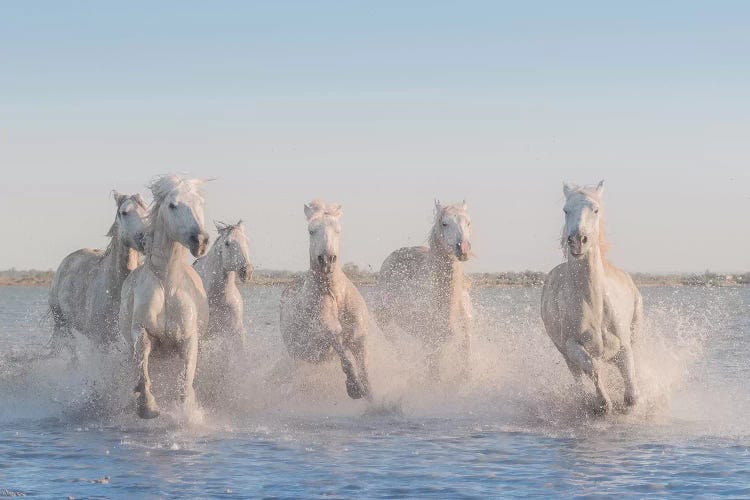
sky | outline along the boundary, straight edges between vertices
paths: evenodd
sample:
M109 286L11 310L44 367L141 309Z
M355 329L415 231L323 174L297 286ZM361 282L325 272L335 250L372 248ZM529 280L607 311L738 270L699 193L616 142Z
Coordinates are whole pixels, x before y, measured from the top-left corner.
M65 255L80 247L103 247L116 210L109 191L142 192L155 175L178 171L215 180L205 185L207 220L246 221L255 267L298 270L307 267L307 233L302 204L316 197L343 204L341 260L376 270L395 248L426 243L435 198L447 203L467 200L474 226L472 271L549 270L563 259L557 243L562 222L562 182L589 184L605 179L606 229L612 244L611 259L626 270L647 272L750 271L750 4L746 2L654 2L346 1L211 2L182 0L153 2L23 1L0 3L0 201L5 239L0 248L0 268L55 268Z

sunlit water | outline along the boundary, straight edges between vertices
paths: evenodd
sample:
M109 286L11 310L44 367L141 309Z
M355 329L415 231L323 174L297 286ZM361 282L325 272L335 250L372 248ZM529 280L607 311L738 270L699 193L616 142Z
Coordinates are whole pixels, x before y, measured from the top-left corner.
M622 495L633 496L750 495L750 288L714 289L655 287L642 289L647 317L637 351L644 402L634 411L601 418L590 412L591 401L578 391L561 358L544 333L538 314L539 289L475 289L476 324L470 381L459 384L448 375L439 383L428 381L417 342L392 332L390 341L374 327L369 344L371 376L376 395L374 405L347 399L340 368L334 362L322 367L296 366L286 357L278 332L278 288L244 288L249 326L249 353L232 358L223 391L202 381L203 419L198 423L185 417L176 402L157 392L165 413L154 421L135 418L131 392L133 384L119 354L97 355L83 342L82 365L71 369L66 359L34 362L8 361L41 348L50 328L44 321L46 290L39 288L0 288L0 399L0 495L99 497L216 496L259 497L485 497L501 495ZM613 398L621 400L620 378L612 372Z

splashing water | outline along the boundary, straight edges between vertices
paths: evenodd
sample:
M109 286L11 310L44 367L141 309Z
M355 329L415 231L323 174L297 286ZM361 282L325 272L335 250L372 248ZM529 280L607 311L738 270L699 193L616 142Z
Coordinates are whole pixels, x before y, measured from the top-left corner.
M489 288L473 290L476 314L469 381L429 381L420 342L397 331L381 332L373 322L367 349L375 402L351 401L346 395L342 370L335 360L320 367L293 362L286 354L278 332L278 287L243 288L250 328L247 353L229 351L226 372L200 368L198 392L204 411L183 412L173 387L180 363L168 364L155 378L155 389L163 402L163 416L150 422L136 418L133 403L134 374L121 350L101 355L82 339L81 365L70 368L67 358L21 363L9 356L39 349L48 337L48 326L38 324L46 305L46 289L0 287L0 399L0 471L0 489L28 494L113 495L216 495L223 494L301 496L482 496L502 494L583 494L680 495L702 487L733 495L747 494L750 392L745 382L750 374L750 288L643 288L646 321L635 351L644 402L633 411L600 418L590 412L592 386L578 388L539 320L539 290L531 288ZM607 372L614 399L623 398L619 373ZM222 352L220 345L205 344L203 353Z

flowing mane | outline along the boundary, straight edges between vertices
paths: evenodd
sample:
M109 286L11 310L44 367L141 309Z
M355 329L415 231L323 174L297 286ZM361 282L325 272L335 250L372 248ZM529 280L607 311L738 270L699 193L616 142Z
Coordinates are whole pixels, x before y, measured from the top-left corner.
M602 258L604 258L609 251L611 246L605 235L606 220L603 200L599 195L596 186L571 186L572 192L578 193L597 202L600 211L599 218L599 235L598 244ZM561 248L565 253L566 240L568 236L565 231L565 226L564 223L561 231L560 244Z
M179 190L186 192L192 192L203 198L200 186L206 181L202 179L195 179L187 178L174 174L169 174L158 177L147 186L151 192L153 197L149 213L146 219L146 228L144 240L145 253L150 255L150 243L152 242L157 218L161 206L168 195L174 191Z

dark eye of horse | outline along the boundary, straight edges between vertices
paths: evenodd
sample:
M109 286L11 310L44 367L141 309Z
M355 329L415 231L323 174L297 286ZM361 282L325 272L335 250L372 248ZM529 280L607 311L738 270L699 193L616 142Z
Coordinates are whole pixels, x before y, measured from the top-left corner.
M124 211L121 211L120 214L121 216L125 216L128 215L128 212Z
M313 230L309 230L309 234L312 235L314 234L314 231Z
M169 203L169 208L172 209L176 209L177 207L176 203L172 202Z
M442 226L445 227L449 226L448 225L448 223L446 222L442 222Z
M599 213L599 209L597 207L594 211L595 214L598 214Z
M229 241L227 241L223 244L227 247L231 246L230 245Z

